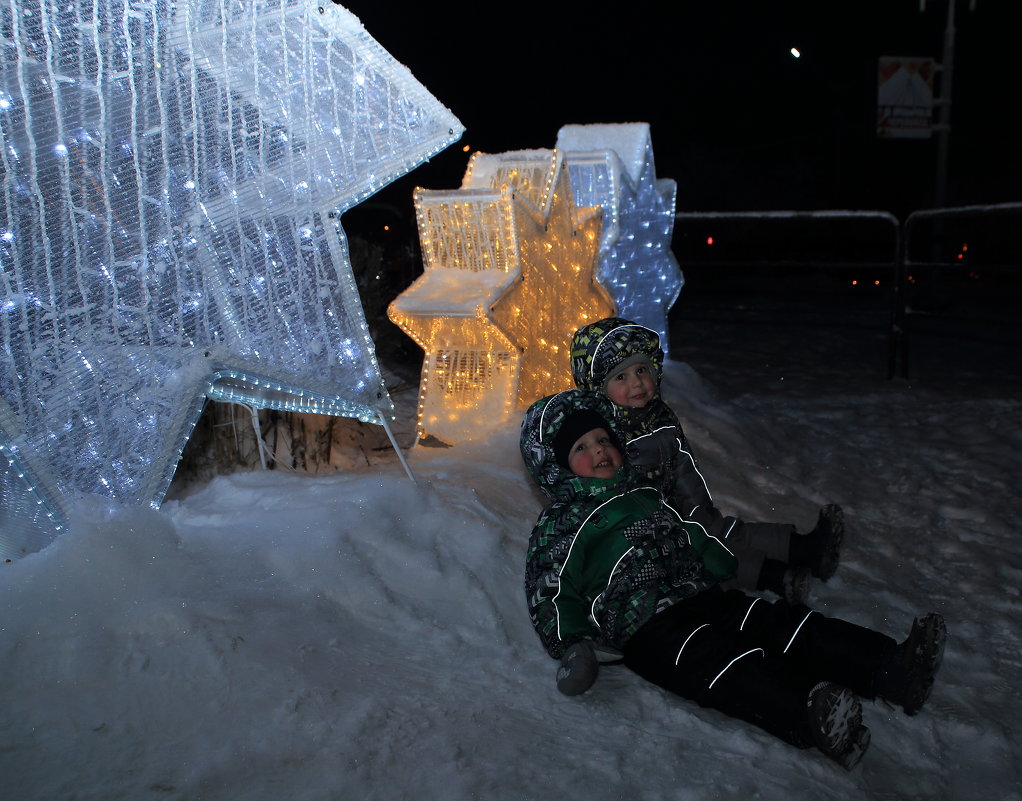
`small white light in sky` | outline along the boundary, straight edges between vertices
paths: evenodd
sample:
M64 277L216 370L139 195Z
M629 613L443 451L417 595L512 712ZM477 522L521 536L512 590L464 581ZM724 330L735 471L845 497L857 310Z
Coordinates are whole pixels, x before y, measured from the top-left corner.
M790 50L791 55L796 59L800 58L800 52L797 48L793 47Z

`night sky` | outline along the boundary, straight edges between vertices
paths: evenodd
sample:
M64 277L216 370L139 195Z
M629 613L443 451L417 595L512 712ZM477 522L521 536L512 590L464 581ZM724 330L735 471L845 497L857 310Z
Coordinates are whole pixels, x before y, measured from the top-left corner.
M878 56L941 57L948 0L900 0L799 0L795 2L656 2L600 3L518 2L510 4L414 3L350 0L343 3L378 41L465 124L464 139L383 192L378 200L410 204L411 187L454 188L460 184L470 149L491 152L554 146L559 127L569 123L650 122L658 176L678 181L678 211L773 209L880 209L899 215L933 206L937 140L878 140L874 133ZM957 0L948 206L1022 200L1018 128L1009 123L1022 88L1022 64L1017 56L1018 0ZM796 61L789 52L794 45L803 55Z

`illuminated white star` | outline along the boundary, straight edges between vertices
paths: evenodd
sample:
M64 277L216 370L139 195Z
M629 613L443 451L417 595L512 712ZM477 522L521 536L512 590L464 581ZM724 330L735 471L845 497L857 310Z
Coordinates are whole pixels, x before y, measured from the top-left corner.
M334 4L289 0L180 0L176 3L96 4L91 0L16 0L7 31L18 43L0 63L0 176L0 330L6 354L0 373L0 553L15 555L41 547L61 528L69 503L91 494L130 504L160 505L205 397L386 422L393 409L380 375L350 266L340 215L347 209L459 138L459 122L375 42L352 14Z
M683 276L671 249L674 220L676 185L672 179L656 179L649 128L646 123L570 125L560 128L556 145L564 151L576 203L580 205L600 205L605 213L597 276L617 304L619 316L637 322L658 332L666 354L668 348L668 313L683 285Z

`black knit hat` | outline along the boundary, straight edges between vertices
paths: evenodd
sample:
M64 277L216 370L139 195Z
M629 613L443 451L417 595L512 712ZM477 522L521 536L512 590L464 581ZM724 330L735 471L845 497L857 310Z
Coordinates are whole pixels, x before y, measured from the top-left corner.
M614 432L610 424L598 413L592 410L583 408L569 415L565 418L555 436L552 444L556 461L564 468L569 469L569 454L572 447L579 438L593 429L602 428L607 432L613 444L618 447Z

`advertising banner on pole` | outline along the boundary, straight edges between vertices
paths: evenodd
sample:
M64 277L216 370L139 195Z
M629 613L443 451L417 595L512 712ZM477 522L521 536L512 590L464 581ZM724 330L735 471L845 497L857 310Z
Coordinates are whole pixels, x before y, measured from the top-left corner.
M930 138L932 131L934 59L930 58L900 57L883 56L878 59L877 127L877 138Z

